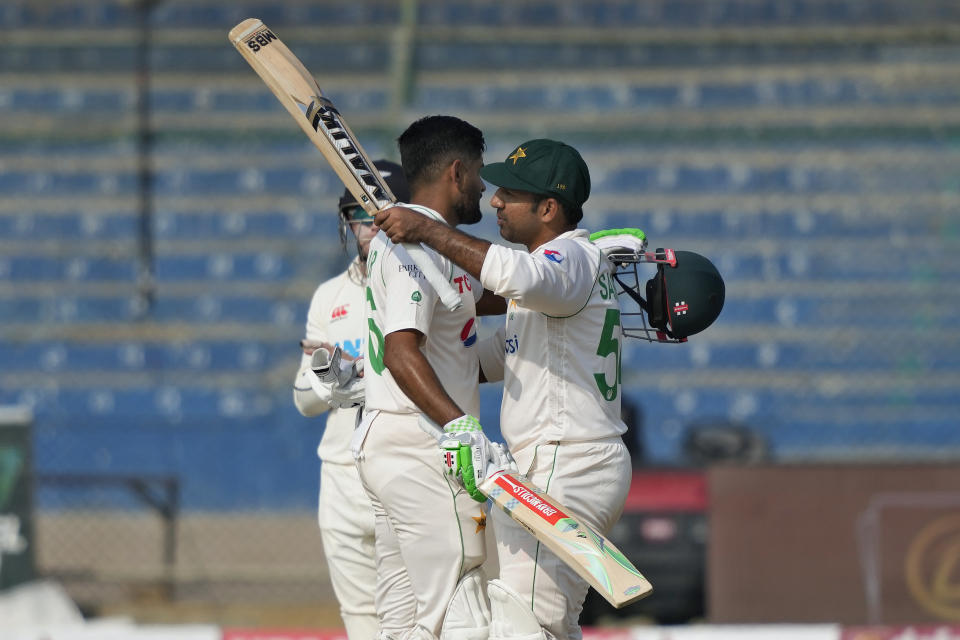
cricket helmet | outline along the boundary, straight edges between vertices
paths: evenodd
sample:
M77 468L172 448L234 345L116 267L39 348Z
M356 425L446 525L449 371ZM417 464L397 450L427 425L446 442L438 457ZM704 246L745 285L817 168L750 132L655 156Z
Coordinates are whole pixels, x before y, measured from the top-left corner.
M659 248L652 252L641 252L610 255L609 259L619 265L614 276L622 288L621 294L627 294L641 309L637 312L621 312L624 336L656 342L685 342L687 338L708 328L720 314L725 300L725 284L716 267L705 257L694 252ZM641 293L641 279L636 266L643 262L656 264L656 276L647 280ZM639 325L628 326L628 317L639 321Z
M354 209L360 205L349 190L345 189L338 202L338 228L341 244L346 248L347 232L347 227L350 222L372 222L373 216L362 209L354 214ZM404 172L401 165L384 159L380 159L373 162L390 189L399 202L409 202L410 194Z

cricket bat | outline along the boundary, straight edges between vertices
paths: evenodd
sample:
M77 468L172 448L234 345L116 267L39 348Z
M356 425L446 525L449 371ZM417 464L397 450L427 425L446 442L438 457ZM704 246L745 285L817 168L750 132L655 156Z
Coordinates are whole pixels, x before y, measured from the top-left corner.
M613 606L619 609L652 593L653 586L611 541L584 523L582 519L549 495L535 486L524 476L518 473L501 470L489 474L477 489L548 548L585 580ZM443 437L443 431L423 415L419 423L424 431L439 439Z
M232 28L228 35L230 41L274 94L325 158L339 178L364 209L371 215L395 202L396 198L333 103L323 95L315 79L301 62L261 20L249 17ZM460 297L419 244L406 243L404 247L446 307L452 311L461 305Z

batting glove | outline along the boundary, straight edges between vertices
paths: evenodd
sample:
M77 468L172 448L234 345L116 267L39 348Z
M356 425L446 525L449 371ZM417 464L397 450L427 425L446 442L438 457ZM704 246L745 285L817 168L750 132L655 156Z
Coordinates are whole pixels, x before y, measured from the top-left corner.
M486 502L487 498L478 488L484 479L490 454L491 444L484 434L477 418L468 414L447 423L444 427L444 433L439 442L444 467L447 474L458 478L472 498L478 502Z
M319 398L334 408L354 407L364 404L365 386L364 380L360 375L363 370L363 358L350 361L343 361L340 347L336 346L332 354L321 348L316 350L311 357L311 368L314 375L308 376L312 388Z
M503 443L495 442L490 442L489 453L489 457L486 469L486 477L490 477L493 474L502 471L517 473L519 472L517 464L512 455Z

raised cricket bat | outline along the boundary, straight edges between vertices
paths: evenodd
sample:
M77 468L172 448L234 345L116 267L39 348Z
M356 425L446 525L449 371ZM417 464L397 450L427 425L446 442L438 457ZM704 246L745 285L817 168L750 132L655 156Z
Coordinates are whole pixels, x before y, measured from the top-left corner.
M653 586L611 541L591 528L561 503L536 487L522 474L501 470L490 474L478 487L480 491L573 569L612 605L619 609L652 593ZM422 429L439 440L444 436L442 430L423 416L419 422Z
M332 102L324 96L314 78L299 60L261 20L249 17L232 28L228 35L230 41L279 100L326 159L346 187L366 211L372 215L397 200ZM460 306L460 297L419 244L407 244L403 246L448 309L454 310Z

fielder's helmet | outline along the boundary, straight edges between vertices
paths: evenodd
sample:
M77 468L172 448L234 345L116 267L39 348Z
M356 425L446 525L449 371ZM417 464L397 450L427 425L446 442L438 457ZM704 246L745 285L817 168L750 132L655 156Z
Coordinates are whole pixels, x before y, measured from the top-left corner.
M404 172L401 165L381 158L373 163L383 177L391 191L399 202L409 202L410 194ZM359 204L356 199L346 188L338 202L338 209L339 231L341 243L346 247L347 232L346 234L347 225L350 221L347 217L348 212Z
M623 289L641 308L641 312L622 312L621 316L639 318L641 326L628 326L625 321L622 328L625 336L660 342L684 342L688 337L704 330L714 322L721 312L725 299L725 284L715 266L705 257L693 252L659 248L654 252L614 255L609 258L620 265L615 277ZM640 290L640 279L636 266L640 262L656 263L657 274L645 283L644 294Z

